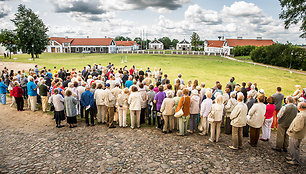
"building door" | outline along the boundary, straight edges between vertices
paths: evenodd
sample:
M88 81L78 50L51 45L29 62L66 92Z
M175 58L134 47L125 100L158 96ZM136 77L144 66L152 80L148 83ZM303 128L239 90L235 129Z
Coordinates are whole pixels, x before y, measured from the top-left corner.
M66 49L65 47L65 53L69 52L68 51L67 47Z
M51 47L51 52L54 53L55 51L55 47Z

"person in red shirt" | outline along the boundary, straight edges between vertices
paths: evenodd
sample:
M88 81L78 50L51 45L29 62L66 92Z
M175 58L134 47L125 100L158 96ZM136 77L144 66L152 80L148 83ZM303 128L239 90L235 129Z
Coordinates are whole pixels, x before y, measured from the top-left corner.
M14 86L13 91L12 93L15 99L17 106L17 111L23 111L24 103L23 96L23 92L24 92L20 86L21 85L17 82L14 82L15 88Z
M273 114L275 110L275 101L274 97L270 96L267 100L268 104L266 106L265 120L263 125L262 128L262 138L260 138L260 140L265 141L269 141L271 134L271 127L273 120Z

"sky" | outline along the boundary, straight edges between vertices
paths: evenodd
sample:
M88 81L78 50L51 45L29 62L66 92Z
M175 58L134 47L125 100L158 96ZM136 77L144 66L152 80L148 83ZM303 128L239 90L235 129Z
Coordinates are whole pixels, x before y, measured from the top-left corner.
M186 40L190 41L190 37L194 31L199 35L201 40L217 40L219 35L225 38L234 38L241 37L251 39L258 37L265 39L272 39L276 42L283 43L290 42L294 44L306 44L305 39L299 38L301 31L299 31L299 25L292 25L290 29L284 29L283 21L278 18L281 8L278 0L246 0L242 1L228 0L121 0L0 0L0 29L14 29L14 25L9 19L13 19L19 4L24 4L27 8L31 8L43 21L49 29L48 35L55 37L62 37L66 36L71 37L110 37L123 36L132 38L139 37L152 40L156 38L167 37L171 39Z

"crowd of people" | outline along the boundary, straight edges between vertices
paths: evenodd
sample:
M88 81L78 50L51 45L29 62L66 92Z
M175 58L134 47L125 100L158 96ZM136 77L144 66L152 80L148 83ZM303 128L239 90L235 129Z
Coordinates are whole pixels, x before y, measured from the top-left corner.
M11 107L16 106L18 111L24 111L24 101L26 101L28 109L34 111L38 110L37 104L40 104L43 112L53 111L57 129L63 127L62 121L66 120L70 128L77 127L77 116L85 117L86 126L93 126L97 124L105 124L110 128L114 128L118 125L123 128L127 127L127 115L130 114L130 125L131 129L140 128L142 124L156 125L163 133L175 133L179 136L184 136L188 134L198 133L203 136L209 136L208 140L213 143L219 141L221 129L224 126L224 133L232 135L232 144L231 149L238 150L242 148L243 137L250 137L249 145L256 147L259 140L264 142L269 141L271 134L271 129L277 129L276 145L273 149L279 152L291 152L287 162L296 165L300 164L300 144L306 133L306 88L302 89L300 85L296 85L297 90L290 96L284 97L281 87L276 87L276 93L270 96L266 95L263 89L258 89L257 84L252 82L238 84L233 76L224 88L218 80L213 88L207 88L204 83L188 80L186 85L180 73L172 85L167 75L160 68L152 70L148 67L144 70L135 66L119 68L110 63L106 66L99 64L85 66L83 70L79 71L75 68L70 71L64 67L49 69L45 67L39 70L37 65L27 72L24 70L15 72L6 68L1 72L0 84L1 104L6 104L7 93L12 97Z

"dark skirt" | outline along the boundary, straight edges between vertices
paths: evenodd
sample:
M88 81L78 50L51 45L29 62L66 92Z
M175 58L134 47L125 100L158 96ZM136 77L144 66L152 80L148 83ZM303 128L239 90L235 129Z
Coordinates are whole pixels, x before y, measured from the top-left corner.
M76 116L72 116L74 117L67 117L67 123L70 124L76 124L77 123L77 119Z
M59 121L65 120L65 115L64 110L62 111L54 111L54 116L55 120L61 120Z

